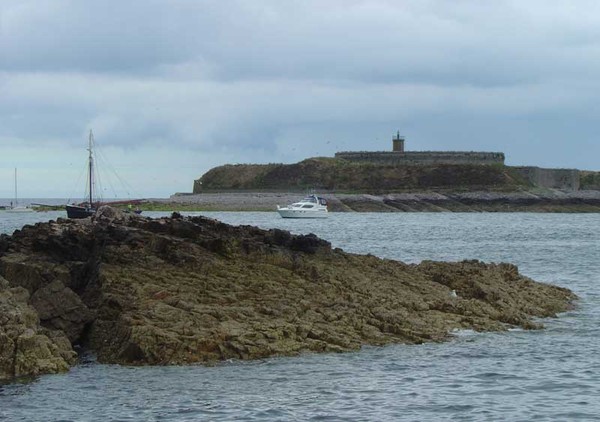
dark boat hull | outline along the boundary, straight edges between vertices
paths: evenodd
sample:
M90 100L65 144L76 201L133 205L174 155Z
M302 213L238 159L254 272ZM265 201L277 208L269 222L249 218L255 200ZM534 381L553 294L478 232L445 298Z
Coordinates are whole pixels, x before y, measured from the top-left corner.
M93 208L74 205L67 205L66 208L68 218L79 219L90 217L97 211Z

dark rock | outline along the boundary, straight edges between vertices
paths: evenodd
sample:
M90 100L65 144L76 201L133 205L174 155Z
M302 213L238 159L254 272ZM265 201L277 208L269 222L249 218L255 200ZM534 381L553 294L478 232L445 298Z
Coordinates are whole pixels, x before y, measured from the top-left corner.
M60 280L56 280L51 283L35 291L30 300L30 304L35 308L42 323L46 327L59 330L65 333L72 343L78 340L86 324L92 320L92 313L82 301L79 296L70 289L64 286Z
M531 318L549 316L568 309L575 296L569 290L535 282L519 274L517 268L508 264L487 264L476 261L453 263L426 262L416 265L345 253L314 235L294 235L281 230L264 230L247 226L233 227L209 218L176 216L154 220L138 216L117 214L107 209L90 221L60 221L28 226L1 241L0 273L5 279L0 290L0 377L65 370L73 361L72 344L94 352L100 361L130 364L160 364L206 362L232 358L249 359L306 352L356 350L363 345L396 342L415 343L443 340L452 329L501 330L514 325L526 328L540 328ZM20 354L16 365L15 346Z

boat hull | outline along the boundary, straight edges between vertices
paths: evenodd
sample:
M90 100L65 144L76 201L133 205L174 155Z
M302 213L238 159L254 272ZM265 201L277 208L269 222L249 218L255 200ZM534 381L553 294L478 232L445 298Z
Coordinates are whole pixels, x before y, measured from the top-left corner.
M324 210L310 211L298 209L293 209L279 208L277 211L282 218L328 218L328 211Z
M67 205L66 208L68 218L77 219L81 219L93 216L96 210L93 208L85 207L74 205Z
M15 208L10 208L6 210L6 212L13 213L27 213L35 211L31 208L25 207L13 207Z

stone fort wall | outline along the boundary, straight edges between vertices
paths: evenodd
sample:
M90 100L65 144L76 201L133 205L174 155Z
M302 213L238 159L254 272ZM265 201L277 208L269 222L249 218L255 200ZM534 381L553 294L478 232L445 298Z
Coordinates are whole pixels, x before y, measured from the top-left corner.
M358 151L346 151L335 153L335 157L344 159L355 162L360 162L377 164L400 165L420 165L443 164L457 164L455 165L467 164L486 165L499 164L503 165L505 160L504 153L498 152L464 152L452 151L444 152L430 151L388 152L384 151L380 152Z
M580 189L580 171L575 169L551 169L526 166L521 167L513 167L520 175L534 185L539 187L563 190L571 190L576 191Z

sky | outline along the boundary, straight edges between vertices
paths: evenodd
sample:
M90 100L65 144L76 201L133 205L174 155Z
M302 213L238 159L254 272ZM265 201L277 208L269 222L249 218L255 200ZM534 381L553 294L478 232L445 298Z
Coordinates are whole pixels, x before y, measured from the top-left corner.
M391 139L398 130L406 138L406 150L504 151L507 164L600 170L600 2L580 0L479 1L475 0L139 0L1 0L0 5L0 198L14 196L14 171L17 167L20 198L74 198L83 196L87 140L90 128L111 172L123 185L113 182L103 184L104 196L160 198L179 192L191 192L194 180L217 165L241 163L293 163L312 156L330 156L341 150L391 151Z

